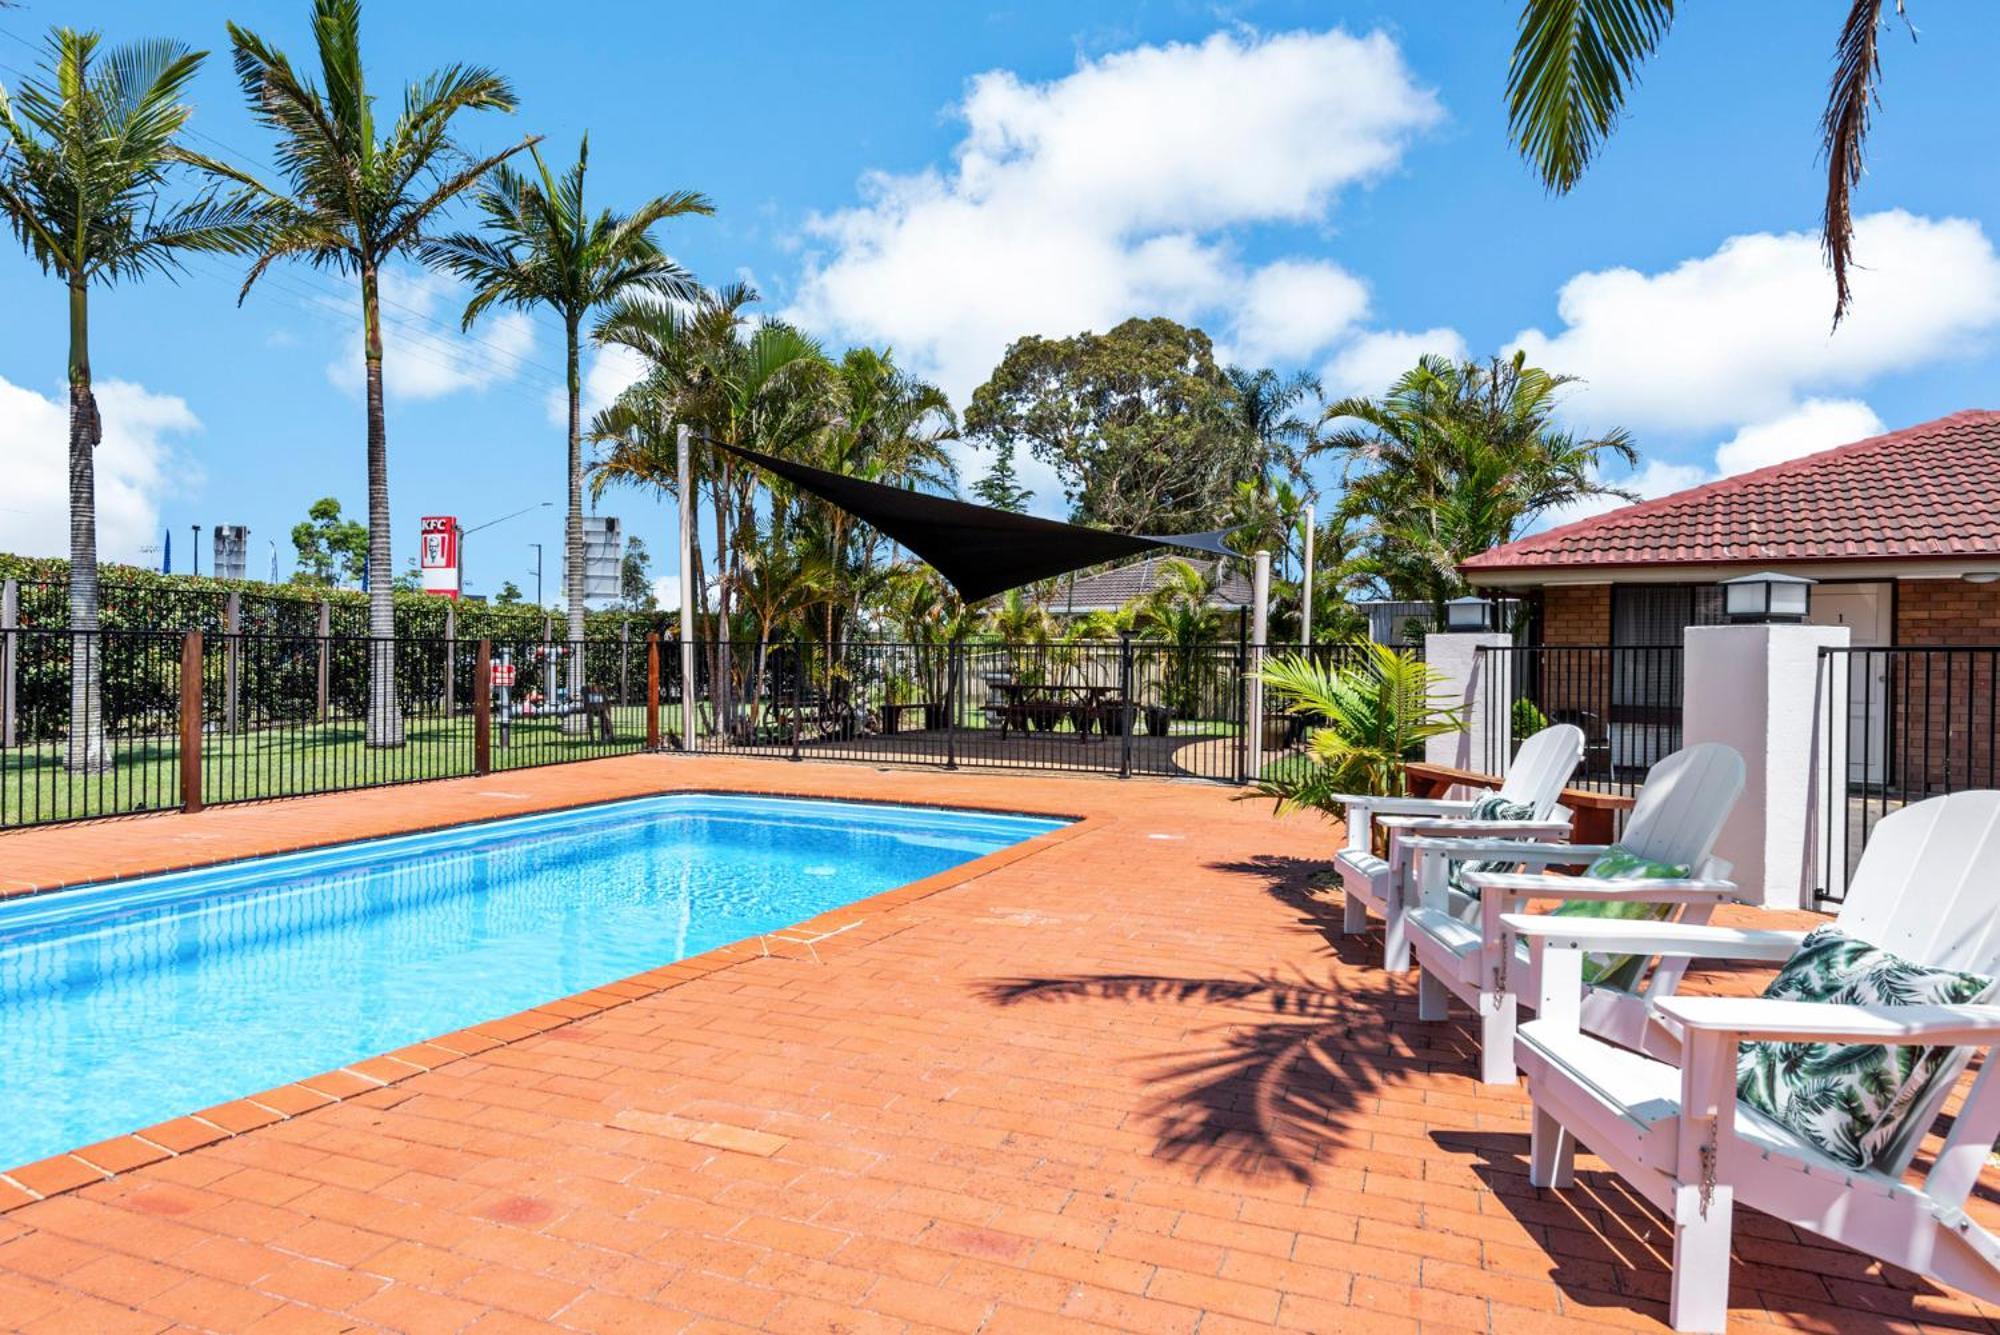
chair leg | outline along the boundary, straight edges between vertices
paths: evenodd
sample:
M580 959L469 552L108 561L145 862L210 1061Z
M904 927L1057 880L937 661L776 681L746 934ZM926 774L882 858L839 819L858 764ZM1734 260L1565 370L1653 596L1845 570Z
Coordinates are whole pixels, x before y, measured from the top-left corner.
M1482 995L1480 999L1481 1032L1480 1079L1485 1084L1513 1084L1517 1076L1513 1050L1517 1018L1517 1001L1511 992Z
M1530 1183L1535 1187L1563 1189L1573 1185L1573 1166L1576 1146L1574 1138L1555 1117L1538 1107L1534 1109L1531 1133Z
M1342 930L1342 935L1353 935L1365 932L1367 925L1367 906L1355 895L1350 892L1344 895Z
M1411 965L1411 950L1408 939L1406 920L1400 906L1392 902L1385 916L1384 939L1384 969L1389 972L1398 973L1407 972Z
M1673 1266L1670 1296L1670 1323L1677 1331L1724 1332L1728 1315L1733 1193L1728 1184L1715 1184L1704 1207L1701 1188L1698 1184L1680 1184L1675 1190Z
M1420 967L1419 992L1419 1016L1421 1021L1434 1022L1445 1020L1448 1015L1449 993L1441 978L1429 969Z

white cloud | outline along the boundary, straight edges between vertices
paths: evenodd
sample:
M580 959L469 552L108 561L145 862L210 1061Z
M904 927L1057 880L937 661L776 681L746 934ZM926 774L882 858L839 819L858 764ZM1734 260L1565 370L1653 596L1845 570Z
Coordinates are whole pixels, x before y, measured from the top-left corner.
M1322 386L1329 397L1360 395L1377 398L1426 353L1461 359L1469 353L1465 339L1454 329L1441 327L1418 331L1378 331L1362 334L1346 344L1321 372Z
M1225 316L1261 286L1234 338L1273 357L1309 357L1359 313L1364 296L1330 265L1285 261L1263 274L1239 261L1230 237L1248 224L1325 222L1340 194L1395 167L1408 140L1442 116L1435 98L1416 84L1391 38L1338 31L1261 36L1238 29L1197 43L1142 47L1083 62L1067 77L1036 84L999 70L974 78L956 111L966 127L950 169L870 174L860 182L864 203L808 222L806 267L788 318L828 335L886 343L960 399L983 380L1012 338L1104 329L1132 315ZM1332 310L1303 310L1304 302L1329 300ZM1298 293L1296 310L1283 300L1288 284Z
M1242 291L1227 359L1251 366L1298 361L1312 356L1328 346L1368 312L1368 291L1363 283L1338 265L1323 261L1286 260L1269 263L1253 273Z
M582 381L582 419L586 430L592 416L614 402L623 391L644 377L647 370L646 359L635 350L617 345L599 347L591 356ZM550 395L550 415L552 421L566 425L567 394L559 389Z
M195 479L190 465L173 451L172 438L200 430L200 421L182 398L154 393L137 384L109 379L95 386L104 433L94 461L99 558L108 561L137 561L140 548L159 541L159 504L164 497L184 492ZM68 551L68 397L48 397L0 378L0 459L6 459L8 485L0 496L0 550L29 555L66 556Z
M1979 337L2000 324L2000 259L1976 222L1960 219L1935 220L1893 210L1864 216L1856 225L1853 307L1837 332L1829 332L1832 290L1815 233L1753 234L1729 238L1714 253L1650 275L1627 268L1581 273L1563 285L1558 304L1564 327L1553 334L1529 328L1515 340L1536 364L1585 379L1569 403L1568 415L1587 425L1617 424L1640 430L1709 431L1777 418L1811 392L1857 387L1880 375L1978 351Z
M457 332L467 298L464 287L444 273L416 268L384 269L381 279L384 390L389 397L408 400L430 399L465 390L479 390L518 378L536 349L533 323L525 312L490 308L468 335ZM365 389L365 369L357 338L342 336L325 367L329 381L347 393L360 394ZM359 331L360 311L358 295L350 300L327 301Z
M1745 426L1715 451L1717 474L1728 476L1769 466L1883 433L1885 424L1867 403L1853 399L1809 399L1788 413L1768 421Z

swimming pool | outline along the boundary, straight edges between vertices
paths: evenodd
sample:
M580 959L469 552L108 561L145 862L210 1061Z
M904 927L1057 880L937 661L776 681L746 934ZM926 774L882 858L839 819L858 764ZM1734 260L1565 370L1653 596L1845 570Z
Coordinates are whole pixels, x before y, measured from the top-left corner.
M367 842L0 902L0 1169L61 1152L615 981L929 876L1060 826L1062 821L996 814L812 800L678 794Z

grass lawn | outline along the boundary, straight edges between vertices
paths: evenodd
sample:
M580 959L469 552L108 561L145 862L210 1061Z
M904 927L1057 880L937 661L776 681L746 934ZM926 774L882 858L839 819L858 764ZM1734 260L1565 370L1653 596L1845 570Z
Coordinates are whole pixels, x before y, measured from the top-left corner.
M471 717L407 720L402 748L369 748L361 720L272 727L229 734L211 730L202 740L203 795L206 802L240 801L472 774L475 729ZM177 736L112 737L113 765L102 772L80 773L66 770L63 743L45 743L0 750L0 828L74 818L169 809L180 806L180 750ZM564 734L560 718L516 719L504 731L495 719L491 759L494 771L629 752L645 745L645 712L642 706L613 708L614 741L604 743L595 735ZM678 708L662 709L662 730L678 730Z

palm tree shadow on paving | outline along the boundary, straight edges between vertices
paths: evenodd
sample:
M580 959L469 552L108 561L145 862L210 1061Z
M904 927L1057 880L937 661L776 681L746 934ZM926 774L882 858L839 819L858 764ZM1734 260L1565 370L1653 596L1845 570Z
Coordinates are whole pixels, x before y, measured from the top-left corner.
M1299 914L1297 930L1320 937L1339 962L1363 968L1381 959L1381 943L1378 930L1352 936L1342 934L1340 901L1335 891L1315 885L1313 877L1331 875L1332 861L1266 854L1235 861L1215 861L1204 864L1207 869L1262 880L1264 893Z
M1253 1176L1275 1170L1306 1184L1326 1152L1367 1148L1365 1133L1347 1133L1353 1113L1371 1110L1385 1088L1436 1069L1469 1072L1470 1040L1459 1025L1416 1026L1414 985L1381 972L1378 936L1341 936L1339 907L1309 880L1329 862L1263 854L1245 860L1207 863L1208 868L1259 879L1266 894L1299 913L1299 930L1318 937L1327 949L1321 960L1360 971L1318 982L1299 971L1288 977L1271 972L1232 978L1110 974L991 980L980 987L985 999L999 1006L1096 1001L1129 1004L1192 1005L1252 1011L1264 1017L1249 1023L1234 1018L1208 1027L1214 1045L1143 1062L1145 1081L1157 1091L1141 1111L1159 1127L1158 1152L1169 1158Z
M1191 1033L1192 1049L1139 1061L1146 1083L1155 1091L1140 1112L1159 1128L1157 1152L1170 1159L1255 1177L1276 1170L1303 1184L1312 1182L1314 1164L1329 1150L1366 1149L1366 1134L1348 1132L1351 1115L1371 1108L1384 1088L1422 1071L1428 1063L1402 1045L1384 1018L1379 999L1318 984L1301 975L1291 980L1270 974L1236 978L1104 974L990 980L979 988L985 1000L1000 1006L1097 1002L1213 1007L1243 1013Z
M1433 1131L1431 1140L1452 1157L1471 1159L1474 1173L1520 1225L1538 1238L1552 1265L1549 1277L1577 1307L1623 1309L1666 1320L1673 1239L1668 1220L1613 1171L1592 1168L1582 1152L1572 1187L1559 1190L1534 1188L1528 1181L1528 1137L1524 1134ZM1921 1277L1886 1267L1878 1289L1877 1265L1864 1255L1799 1231L1775 1218L1742 1208L1737 1215L1731 1306L1769 1309L1799 1330L1837 1332L1858 1329L1854 1307L1839 1307L1817 1281L1822 1276L1866 1287L1881 1299L1865 1308L1867 1318L1886 1327L1902 1322L1975 1330L1996 1328L1982 1318L1917 1306L1917 1298L1942 1292ZM1794 1259L1800 1251L1810 1252L1814 1271L1806 1275Z

